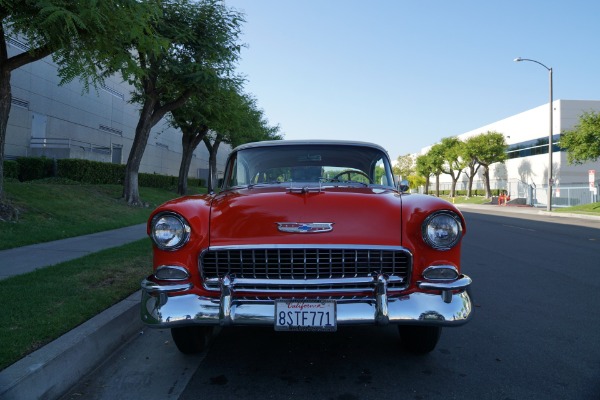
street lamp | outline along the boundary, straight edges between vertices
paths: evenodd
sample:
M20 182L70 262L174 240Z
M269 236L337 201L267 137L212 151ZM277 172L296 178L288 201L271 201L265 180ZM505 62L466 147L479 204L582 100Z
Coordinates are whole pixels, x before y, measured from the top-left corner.
M548 151L549 155L548 182L547 207L547 211L552 211L552 204L551 206L552 198L553 175L552 173L553 169L552 164L553 157L552 153L553 131L553 78L552 76L553 70L542 63L532 59L528 59L519 57L514 59L515 62L528 61L536 63L540 65L546 69L549 73L549 106L550 110L549 115L549 136Z

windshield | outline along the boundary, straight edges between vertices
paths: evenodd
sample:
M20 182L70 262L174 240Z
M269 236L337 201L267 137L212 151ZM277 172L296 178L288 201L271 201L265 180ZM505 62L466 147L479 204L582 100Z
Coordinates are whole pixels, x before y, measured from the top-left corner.
M366 146L336 144L318 145L280 145L242 149L236 152L230 157L225 175L224 188L264 184L301 183L305 184L338 185L347 184L394 186L393 178L387 154L377 148Z

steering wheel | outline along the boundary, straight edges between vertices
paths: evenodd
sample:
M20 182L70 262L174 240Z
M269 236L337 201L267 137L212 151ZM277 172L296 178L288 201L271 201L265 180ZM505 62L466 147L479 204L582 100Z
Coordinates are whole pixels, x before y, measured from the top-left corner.
M369 176L365 173L363 171L357 170L346 170L339 173L332 178L331 178L333 181L338 180L341 176L346 174L348 177L347 181L352 181L351 176L352 174L356 174L364 176L371 185L373 183Z

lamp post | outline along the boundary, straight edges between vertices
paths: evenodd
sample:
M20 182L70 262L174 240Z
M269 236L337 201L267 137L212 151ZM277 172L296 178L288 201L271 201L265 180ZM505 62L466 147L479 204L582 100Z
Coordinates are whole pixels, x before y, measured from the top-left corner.
M528 61L536 63L540 65L546 69L549 73L549 123L548 152L549 156L548 179L547 209L547 211L552 211L552 206L551 204L552 200L553 172L552 174L553 168L552 164L553 158L552 152L553 144L553 98L553 70L542 63L532 59L528 59L519 57L514 59L515 62Z

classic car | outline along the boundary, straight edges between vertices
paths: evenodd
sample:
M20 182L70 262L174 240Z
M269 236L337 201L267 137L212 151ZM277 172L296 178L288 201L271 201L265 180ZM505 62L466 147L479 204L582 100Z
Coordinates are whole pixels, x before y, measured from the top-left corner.
M437 344L443 327L461 326L471 318L472 305L468 289L472 279L461 273L460 246L466 228L463 216L451 203L432 196L408 193L408 183L395 181L389 156L383 148L374 144L349 141L291 141L282 140L246 144L233 149L227 161L219 193L181 197L159 206L150 216L147 228L153 243L153 274L142 281L141 319L150 327L171 329L173 341L182 353L202 352L213 327L260 325L282 332L299 331L333 332L346 325L398 325L400 345L410 352L425 354L433 350Z

